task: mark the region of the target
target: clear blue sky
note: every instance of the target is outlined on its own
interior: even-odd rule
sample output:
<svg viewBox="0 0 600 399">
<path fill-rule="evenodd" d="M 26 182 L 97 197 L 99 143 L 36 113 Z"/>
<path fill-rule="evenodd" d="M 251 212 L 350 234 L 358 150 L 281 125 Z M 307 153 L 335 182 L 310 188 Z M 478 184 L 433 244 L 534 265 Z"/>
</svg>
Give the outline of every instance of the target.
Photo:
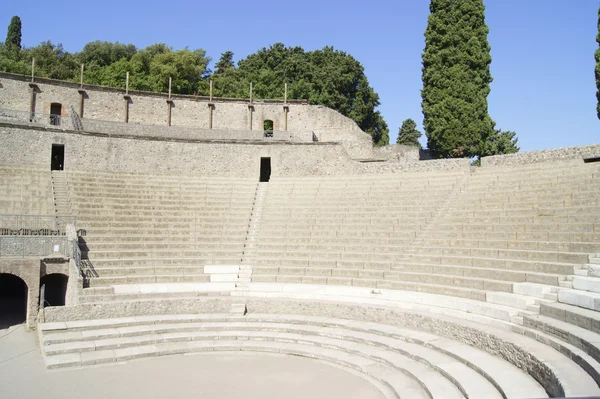
<svg viewBox="0 0 600 399">
<path fill-rule="evenodd" d="M 160 41 L 176 47 L 203 48 L 216 62 L 223 51 L 233 50 L 236 62 L 261 48 L 278 42 L 311 50 L 330 45 L 350 53 L 364 65 L 368 79 L 382 99 L 380 109 L 390 128 L 391 142 L 395 142 L 398 129 L 404 119 L 413 117 L 422 127 L 421 98 L 421 61 L 429 0 L 374 0 L 369 2 L 350 0 L 256 1 L 240 0 L 199 2 L 186 0 L 174 2 L 149 0 L 142 2 L 118 1 L 61 1 L 5 1 L 0 21 L 2 41 L 11 17 L 19 14 L 23 23 L 23 46 L 34 46 L 45 40 L 63 44 L 66 51 L 77 52 L 89 41 L 100 40 L 132 43 L 140 48 Z M 489 98 L 489 112 L 499 128 L 517 131 L 521 151 L 600 143 L 600 122 L 596 115 L 594 64 L 595 39 L 597 32 L 598 0 L 485 0 L 492 52 L 492 73 L 494 80 Z"/>
</svg>

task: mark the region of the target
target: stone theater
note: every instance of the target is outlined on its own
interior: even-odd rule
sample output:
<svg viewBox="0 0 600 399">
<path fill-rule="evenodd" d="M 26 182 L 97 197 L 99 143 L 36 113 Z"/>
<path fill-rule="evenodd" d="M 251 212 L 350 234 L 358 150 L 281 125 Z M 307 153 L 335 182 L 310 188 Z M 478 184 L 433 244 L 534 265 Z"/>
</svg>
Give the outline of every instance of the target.
<svg viewBox="0 0 600 399">
<path fill-rule="evenodd" d="M 46 368 L 112 367 L 132 359 L 217 351 L 229 354 L 244 351 L 298 356 L 348 369 L 380 391 L 382 398 L 524 398 L 600 396 L 600 162 L 600 145 L 554 149 L 482 158 L 481 167 L 471 167 L 468 159 L 427 160 L 427 153 L 397 144 L 374 149 L 370 138 L 353 121 L 328 108 L 297 100 L 230 99 L 149 93 L 0 73 L 0 307 L 3 326 L 22 323 L 36 332 Z"/>
</svg>

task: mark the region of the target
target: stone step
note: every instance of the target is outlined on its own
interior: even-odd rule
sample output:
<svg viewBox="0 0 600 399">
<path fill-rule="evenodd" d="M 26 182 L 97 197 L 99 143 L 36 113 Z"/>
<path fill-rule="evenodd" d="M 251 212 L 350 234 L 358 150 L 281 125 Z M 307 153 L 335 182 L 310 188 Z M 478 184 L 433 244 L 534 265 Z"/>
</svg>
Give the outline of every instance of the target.
<svg viewBox="0 0 600 399">
<path fill-rule="evenodd" d="M 574 276 L 572 279 L 572 284 L 574 289 L 593 292 L 600 293 L 600 278 L 596 277 L 592 277 Z"/>
<path fill-rule="evenodd" d="M 593 358 L 596 362 L 600 362 L 600 334 L 591 331 L 568 323 L 557 320 L 553 318 L 541 315 L 529 316 L 524 317 L 524 327 L 531 327 L 546 333 L 552 335 L 573 345 L 585 353 Z M 600 377 L 597 377 L 599 383 Z"/>
<path fill-rule="evenodd" d="M 343 351 L 330 348 L 326 349 L 304 344 L 272 341 L 236 340 L 217 340 L 213 341 L 197 341 L 160 343 L 119 349 L 52 356 L 47 358 L 47 368 L 54 368 L 120 362 L 144 357 L 216 351 L 244 351 L 276 353 L 307 357 L 327 361 L 363 372 L 382 383 L 390 394 L 384 397 L 392 399 L 398 397 L 398 392 L 409 394 L 416 399 L 430 399 L 429 393 L 418 382 L 407 376 L 405 371 L 381 365 L 360 355 L 349 354 Z M 460 398 L 461 396 L 446 391 L 448 398 Z M 422 368 L 420 365 L 412 368 Z"/>
<path fill-rule="evenodd" d="M 534 297 L 540 299 L 548 299 L 547 295 L 551 293 L 551 287 L 543 284 L 531 283 L 524 282 L 522 283 L 517 283 L 513 284 L 513 293 L 529 297 Z"/>
<path fill-rule="evenodd" d="M 235 303 L 231 305 L 230 313 L 238 315 L 245 315 L 247 311 L 246 306 L 245 304 L 241 303 Z"/>
<path fill-rule="evenodd" d="M 596 311 L 600 311 L 600 294 L 598 293 L 565 288 L 561 288 L 563 289 L 559 289 L 558 296 L 558 300 L 559 302 L 584 308 Z"/>
<path fill-rule="evenodd" d="M 501 292 L 488 292 L 486 295 L 486 302 L 493 303 L 510 307 L 519 309 L 528 310 L 534 312 L 539 313 L 539 303 L 544 300 L 533 297 L 509 293 Z"/>
<path fill-rule="evenodd" d="M 541 303 L 541 315 L 545 316 L 583 328 L 596 333 L 600 334 L 600 314 L 596 311 L 591 310 L 563 303 L 557 303 Z"/>
<path fill-rule="evenodd" d="M 461 393 L 471 397 L 489 397 L 498 387 L 511 397 L 517 382 L 522 396 L 524 391 L 537 397 L 546 396 L 541 387 L 529 377 L 508 363 L 484 352 L 455 341 L 416 331 L 369 323 L 365 326 L 358 322 L 328 320 L 321 318 L 308 318 L 315 324 L 303 325 L 302 318 L 292 318 L 286 321 L 287 316 L 251 315 L 251 321 L 194 323 L 188 324 L 144 325 L 114 329 L 103 328 L 97 332 L 95 350 L 103 350 L 102 341 L 114 348 L 125 347 L 133 342 L 145 343 L 164 342 L 160 337 L 165 335 L 166 339 L 180 340 L 190 336 L 191 341 L 208 339 L 218 332 L 220 340 L 246 336 L 252 339 L 276 339 L 281 338 L 315 343 L 324 342 L 329 346 L 336 344 L 353 351 L 359 350 L 356 343 L 368 344 L 369 348 L 361 351 L 393 363 L 406 364 L 406 357 L 427 365 L 439 374 L 447 375 L 450 381 L 454 380 L 454 385 L 458 384 Z M 64 350 L 68 345 L 56 346 L 51 343 L 61 343 L 61 337 L 75 343 L 84 338 L 78 332 L 68 333 L 45 334 L 45 347 L 54 346 L 54 350 Z M 84 351 L 92 348 L 81 345 L 73 345 L 74 350 Z M 127 334 L 119 338 L 97 339 L 108 336 L 118 334 Z M 437 377 L 431 371 L 424 375 L 430 375 L 430 380 Z M 94 335 L 87 332 L 88 339 L 94 339 Z M 448 397 L 437 393 L 435 397 Z M 316 341 L 312 336 L 320 337 Z M 500 380 L 495 380 L 497 374 Z M 347 341 L 351 344 L 340 343 Z"/>
</svg>

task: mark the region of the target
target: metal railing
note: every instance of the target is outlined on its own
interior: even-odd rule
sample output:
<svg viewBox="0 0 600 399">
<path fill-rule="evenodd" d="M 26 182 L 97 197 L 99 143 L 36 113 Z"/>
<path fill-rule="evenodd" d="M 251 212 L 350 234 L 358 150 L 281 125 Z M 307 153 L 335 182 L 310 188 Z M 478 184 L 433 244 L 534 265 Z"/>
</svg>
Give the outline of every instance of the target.
<svg viewBox="0 0 600 399">
<path fill-rule="evenodd" d="M 76 216 L 38 215 L 14 215 L 0 214 L 0 236 L 59 236 L 65 234 L 67 224 L 71 224 L 76 225 Z"/>
<path fill-rule="evenodd" d="M 67 258 L 71 256 L 69 242 L 67 237 L 61 236 L 54 237 L 50 236 L 0 236 L 0 258 L 20 258 L 29 257 L 52 256 L 63 256 Z"/>
<path fill-rule="evenodd" d="M 0 109 L 0 120 L 5 120 L 19 122 L 33 123 L 45 126 L 50 126 L 70 130 L 77 130 L 73 125 L 73 120 L 69 118 L 63 118 L 59 115 L 52 114 L 36 113 L 4 109 Z"/>
</svg>

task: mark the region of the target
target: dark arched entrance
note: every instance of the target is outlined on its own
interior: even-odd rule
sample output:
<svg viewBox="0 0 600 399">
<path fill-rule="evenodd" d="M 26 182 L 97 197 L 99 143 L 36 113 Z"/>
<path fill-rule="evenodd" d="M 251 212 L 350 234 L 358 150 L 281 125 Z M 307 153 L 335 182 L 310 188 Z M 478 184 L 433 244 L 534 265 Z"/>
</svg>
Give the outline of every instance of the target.
<svg viewBox="0 0 600 399">
<path fill-rule="evenodd" d="M 64 306 L 68 280 L 68 276 L 61 274 L 50 274 L 40 278 L 40 296 L 41 294 L 42 287 L 45 287 L 44 300 L 44 306 Z"/>
<path fill-rule="evenodd" d="M 26 283 L 20 278 L 11 274 L 4 273 L 0 273 L 0 328 L 6 328 L 10 326 L 20 324 L 26 322 L 27 312 L 28 290 Z"/>
</svg>

